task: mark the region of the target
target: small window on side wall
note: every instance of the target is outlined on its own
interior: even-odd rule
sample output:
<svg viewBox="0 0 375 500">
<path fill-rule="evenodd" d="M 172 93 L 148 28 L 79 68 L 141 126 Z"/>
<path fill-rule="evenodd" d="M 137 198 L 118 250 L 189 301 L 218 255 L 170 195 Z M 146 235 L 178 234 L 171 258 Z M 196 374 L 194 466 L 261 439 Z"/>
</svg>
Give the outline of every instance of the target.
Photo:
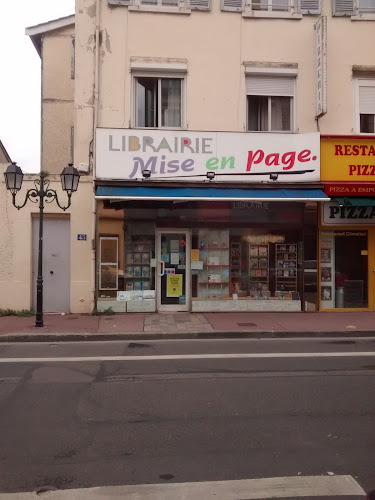
<svg viewBox="0 0 375 500">
<path fill-rule="evenodd" d="M 250 75 L 246 77 L 247 105 L 247 130 L 254 132 L 293 132 L 294 128 L 293 118 L 294 112 L 294 98 L 295 78 L 289 77 L 283 77 Z"/>
<path fill-rule="evenodd" d="M 356 83 L 357 85 L 356 91 L 357 105 L 357 132 L 365 134 L 375 134 L 375 79 L 357 79 Z"/>
<path fill-rule="evenodd" d="M 146 76 L 144 77 L 135 77 L 135 127 L 168 128 L 183 128 L 183 119 L 182 114 L 183 108 L 182 104 L 183 92 L 183 78 L 175 78 Z"/>
</svg>

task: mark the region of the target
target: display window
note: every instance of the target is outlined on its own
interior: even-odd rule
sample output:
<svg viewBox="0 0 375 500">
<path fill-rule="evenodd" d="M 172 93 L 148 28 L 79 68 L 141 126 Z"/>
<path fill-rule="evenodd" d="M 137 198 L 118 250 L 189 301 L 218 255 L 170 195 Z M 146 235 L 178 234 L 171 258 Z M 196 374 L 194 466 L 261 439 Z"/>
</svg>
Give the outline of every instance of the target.
<svg viewBox="0 0 375 500">
<path fill-rule="evenodd" d="M 320 232 L 320 305 L 321 309 L 345 309 L 368 308 L 369 304 L 368 247 L 369 234 L 367 230 L 322 230 Z"/>
<path fill-rule="evenodd" d="M 192 276 L 193 300 L 295 300 L 300 300 L 303 286 L 302 271 L 303 250 L 302 233 L 298 231 L 268 231 L 241 229 L 205 229 L 194 229 L 192 240 Z"/>
<path fill-rule="evenodd" d="M 100 235 L 107 236 L 118 235 L 118 254 L 108 260 L 99 261 L 100 283 L 104 282 L 104 274 L 110 265 L 113 276 L 104 289 L 102 283 L 98 293 L 98 300 L 107 301 L 115 310 L 128 312 L 147 311 L 216 311 L 247 310 L 288 311 L 316 310 L 318 290 L 317 277 L 317 214 L 316 203 L 307 207 L 298 203 L 227 202 L 195 203 L 176 202 L 172 204 L 144 205 L 133 204 L 126 208 L 109 203 L 100 207 Z"/>
</svg>

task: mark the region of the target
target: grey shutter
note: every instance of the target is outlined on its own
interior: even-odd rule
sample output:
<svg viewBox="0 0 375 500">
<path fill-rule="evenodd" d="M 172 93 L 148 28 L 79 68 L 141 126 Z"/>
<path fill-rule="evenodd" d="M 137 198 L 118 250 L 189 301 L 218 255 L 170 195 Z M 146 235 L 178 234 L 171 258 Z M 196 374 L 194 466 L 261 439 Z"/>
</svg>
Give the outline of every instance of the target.
<svg viewBox="0 0 375 500">
<path fill-rule="evenodd" d="M 232 11 L 243 11 L 244 9 L 244 0 L 221 0 L 221 10 Z"/>
<path fill-rule="evenodd" d="M 301 13 L 306 15 L 307 14 L 317 15 L 321 13 L 322 0 L 300 0 L 300 11 Z"/>
<path fill-rule="evenodd" d="M 359 82 L 359 114 L 375 114 L 375 84 L 373 87 L 367 86 L 361 86 Z"/>
<path fill-rule="evenodd" d="M 113 5 L 124 5 L 126 6 L 133 5 L 133 0 L 108 0 L 108 4 Z"/>
<path fill-rule="evenodd" d="M 332 15 L 335 16 L 346 16 L 346 15 L 350 16 L 354 15 L 354 0 L 331 0 L 333 1 L 332 10 Z"/>
<path fill-rule="evenodd" d="M 169 7 L 169 6 L 174 7 L 179 5 L 179 0 L 162 0 L 162 6 Z"/>
<path fill-rule="evenodd" d="M 152 5 L 157 5 L 158 1 L 156 0 L 141 0 L 140 3 L 142 5 L 149 5 L 154 6 Z"/>
<path fill-rule="evenodd" d="M 246 91 L 247 95 L 274 96 L 294 96 L 295 81 L 295 77 L 272 76 L 254 75 L 246 75 Z"/>
<path fill-rule="evenodd" d="M 205 10 L 211 10 L 211 0 L 189 0 L 189 5 L 190 9 Z"/>
</svg>

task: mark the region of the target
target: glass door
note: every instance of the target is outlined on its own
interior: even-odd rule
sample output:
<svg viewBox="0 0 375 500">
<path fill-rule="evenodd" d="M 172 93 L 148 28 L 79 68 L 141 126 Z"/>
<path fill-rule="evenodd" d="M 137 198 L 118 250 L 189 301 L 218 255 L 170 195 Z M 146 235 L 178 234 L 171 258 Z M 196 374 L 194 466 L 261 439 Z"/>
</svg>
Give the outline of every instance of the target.
<svg viewBox="0 0 375 500">
<path fill-rule="evenodd" d="M 157 267 L 157 299 L 158 311 L 169 311 L 173 312 L 184 311 L 188 311 L 190 304 L 190 259 L 191 237 L 190 230 L 172 229 L 157 229 L 157 236 L 156 261 Z"/>
</svg>

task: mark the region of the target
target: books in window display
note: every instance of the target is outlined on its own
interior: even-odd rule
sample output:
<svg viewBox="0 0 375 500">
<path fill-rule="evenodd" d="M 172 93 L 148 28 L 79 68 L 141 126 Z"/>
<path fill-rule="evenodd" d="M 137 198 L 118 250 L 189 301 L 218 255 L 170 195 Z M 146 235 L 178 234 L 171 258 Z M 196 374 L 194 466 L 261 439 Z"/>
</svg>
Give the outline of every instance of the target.
<svg viewBox="0 0 375 500">
<path fill-rule="evenodd" d="M 259 261 L 259 267 L 262 268 L 268 268 L 268 259 L 264 258 L 260 258 Z"/>
<path fill-rule="evenodd" d="M 259 246 L 259 256 L 268 256 L 268 247 L 266 246 Z"/>
<path fill-rule="evenodd" d="M 258 247 L 256 246 L 250 246 L 250 256 L 258 256 Z"/>
<path fill-rule="evenodd" d="M 250 268 L 258 268 L 259 266 L 259 261 L 260 260 L 251 258 L 250 261 Z"/>
</svg>

